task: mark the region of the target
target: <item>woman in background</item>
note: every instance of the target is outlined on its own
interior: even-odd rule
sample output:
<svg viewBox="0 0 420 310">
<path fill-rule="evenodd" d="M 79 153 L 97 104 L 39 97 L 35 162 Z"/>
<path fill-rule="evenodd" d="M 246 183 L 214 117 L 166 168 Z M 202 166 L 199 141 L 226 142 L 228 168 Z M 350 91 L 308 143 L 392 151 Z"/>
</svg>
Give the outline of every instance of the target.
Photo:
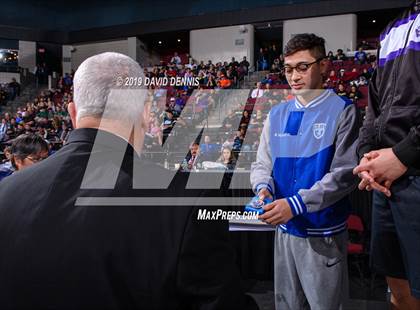
<svg viewBox="0 0 420 310">
<path fill-rule="evenodd" d="M 233 155 L 232 149 L 229 147 L 225 146 L 222 148 L 221 155 L 217 161 L 218 163 L 222 163 L 228 170 L 233 170 L 235 167 L 236 161 Z"/>
</svg>

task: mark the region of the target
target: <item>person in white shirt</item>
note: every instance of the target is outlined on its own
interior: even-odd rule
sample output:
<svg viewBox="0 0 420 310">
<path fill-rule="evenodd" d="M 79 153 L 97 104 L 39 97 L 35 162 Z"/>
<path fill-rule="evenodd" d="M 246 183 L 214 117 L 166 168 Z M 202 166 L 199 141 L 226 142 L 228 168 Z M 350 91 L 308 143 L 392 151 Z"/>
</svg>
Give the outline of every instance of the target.
<svg viewBox="0 0 420 310">
<path fill-rule="evenodd" d="M 174 64 L 179 65 L 181 64 L 181 58 L 179 57 L 177 52 L 175 52 L 173 57 L 172 57 L 170 62 Z"/>
<path fill-rule="evenodd" d="M 264 95 L 264 91 L 261 87 L 261 82 L 257 82 L 256 85 L 256 89 L 253 90 L 251 94 L 251 98 L 259 98 L 263 96 Z"/>
</svg>

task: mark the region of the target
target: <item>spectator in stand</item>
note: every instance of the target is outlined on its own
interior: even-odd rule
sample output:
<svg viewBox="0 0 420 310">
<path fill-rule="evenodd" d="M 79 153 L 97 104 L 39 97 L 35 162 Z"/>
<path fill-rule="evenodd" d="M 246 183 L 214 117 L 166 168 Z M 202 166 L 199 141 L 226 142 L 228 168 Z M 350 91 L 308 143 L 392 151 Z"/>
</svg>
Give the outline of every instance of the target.
<svg viewBox="0 0 420 310">
<path fill-rule="evenodd" d="M 248 128 L 250 129 L 255 128 L 259 128 L 263 126 L 264 118 L 263 120 L 263 115 L 261 110 L 257 110 L 255 116 L 256 117 L 251 118 L 251 120 L 250 124 Z"/>
<path fill-rule="evenodd" d="M 235 111 L 230 111 L 227 113 L 227 117 L 223 120 L 222 124 L 222 128 L 223 128 L 226 130 L 231 130 L 233 124 L 237 124 L 240 120 L 238 116 Z"/>
<path fill-rule="evenodd" d="M 358 45 L 357 49 L 358 49 L 362 48 L 363 50 L 376 49 L 365 40 L 361 40 L 363 41 Z"/>
<path fill-rule="evenodd" d="M 270 74 L 266 74 L 264 78 L 261 82 L 263 84 L 273 84 L 273 81 Z"/>
<path fill-rule="evenodd" d="M 268 60 L 266 51 L 262 48 L 260 48 L 257 57 L 257 71 L 266 70 L 268 67 Z"/>
<path fill-rule="evenodd" d="M 235 68 L 239 67 L 239 65 L 238 61 L 235 60 L 235 57 L 233 57 L 232 56 L 231 61 L 229 64 L 230 67 Z"/>
<path fill-rule="evenodd" d="M 231 87 L 232 83 L 233 82 L 224 75 L 226 74 L 221 74 L 220 78 L 218 82 L 218 86 L 223 89 L 227 89 Z"/>
<path fill-rule="evenodd" d="M 341 81 L 347 81 L 346 70 L 343 68 L 341 68 L 338 75 L 338 79 Z"/>
<path fill-rule="evenodd" d="M 275 59 L 274 63 L 272 64 L 270 69 L 270 73 L 274 73 L 274 74 L 282 72 L 281 71 L 281 69 L 278 63 L 278 59 Z"/>
<path fill-rule="evenodd" d="M 329 51 L 327 55 L 327 58 L 331 61 L 337 60 L 336 59 L 332 51 Z"/>
<path fill-rule="evenodd" d="M 279 56 L 279 64 L 281 68 L 283 67 L 284 63 L 284 56 L 285 55 L 281 54 Z"/>
<path fill-rule="evenodd" d="M 207 77 L 208 79 L 206 85 L 207 87 L 212 88 L 216 87 L 217 85 L 216 79 L 215 79 L 214 75 L 213 75 L 210 73 L 208 73 Z"/>
<path fill-rule="evenodd" d="M 236 157 L 236 159 L 240 151 L 246 134 L 246 130 L 247 124 L 244 123 L 243 125 L 242 123 L 234 138 L 233 143 L 232 149 Z"/>
<path fill-rule="evenodd" d="M 170 63 L 177 65 L 180 65 L 181 63 L 181 58 L 179 57 L 177 52 L 175 52 L 173 57 L 171 58 Z"/>
<path fill-rule="evenodd" d="M 250 121 L 251 117 L 249 112 L 248 110 L 244 110 L 242 114 L 242 117 L 241 124 L 245 124 L 248 125 Z"/>
<path fill-rule="evenodd" d="M 368 80 L 366 79 L 364 75 L 361 75 L 356 78 L 358 79 L 355 79 L 349 83 L 352 87 L 353 85 L 358 87 L 361 86 L 366 85 L 368 84 Z"/>
<path fill-rule="evenodd" d="M 9 128 L 9 124 L 8 124 L 6 119 L 4 118 L 1 119 L 0 130 L 0 142 L 2 142 L 6 140 L 7 138 L 7 132 Z"/>
<path fill-rule="evenodd" d="M 272 98 L 272 94 L 271 85 L 272 84 L 268 83 L 266 85 L 265 83 L 264 90 L 264 97 L 268 98 Z"/>
<path fill-rule="evenodd" d="M 236 161 L 231 148 L 229 146 L 225 146 L 223 147 L 222 148 L 221 155 L 217 161 L 215 162 L 221 163 L 225 166 L 227 170 L 233 170 L 235 167 Z"/>
<path fill-rule="evenodd" d="M 270 44 L 268 51 L 268 66 L 271 67 L 274 62 L 274 61 L 278 56 L 278 51 L 275 44 L 271 45 Z"/>
<path fill-rule="evenodd" d="M 45 62 L 40 65 L 37 65 L 35 72 L 36 78 L 37 76 L 38 83 L 43 84 L 47 84 L 48 82 L 48 69 Z"/>
<path fill-rule="evenodd" d="M 331 71 L 327 80 L 326 81 L 329 85 L 334 86 L 339 82 L 339 78 L 336 74 L 335 70 L 331 70 Z"/>
<path fill-rule="evenodd" d="M 338 49 L 337 52 L 336 57 L 335 55 L 335 60 L 341 61 L 345 61 L 347 60 L 347 56 L 344 53 L 342 49 Z"/>
<path fill-rule="evenodd" d="M 234 84 L 232 85 L 237 85 L 238 77 L 239 79 L 238 72 L 236 69 L 239 65 L 235 67 L 230 65 L 226 73 L 226 77 Z"/>
<path fill-rule="evenodd" d="M 264 90 L 262 88 L 262 84 L 261 82 L 257 82 L 256 84 L 256 88 L 252 91 L 251 95 L 251 99 L 252 97 L 253 99 L 262 97 L 264 94 Z"/>
<path fill-rule="evenodd" d="M 175 118 L 174 120 L 174 115 L 172 110 L 168 109 L 169 110 L 166 110 L 163 116 L 163 120 L 162 125 L 164 139 L 163 139 L 164 141 L 169 134 L 174 126 L 176 122 Z"/>
<path fill-rule="evenodd" d="M 351 85 L 350 91 L 348 95 L 348 98 L 355 103 L 359 100 L 362 96 L 360 92 L 357 87 L 358 86 L 353 85 L 352 87 Z"/>
<path fill-rule="evenodd" d="M 0 170 L 3 170 L 0 174 L 0 180 L 5 177 L 12 174 L 14 171 L 18 171 L 28 167 L 48 157 L 48 145 L 46 141 L 41 137 L 37 135 L 33 134 L 27 135 L 21 135 L 15 139 L 14 139 L 10 148 L 10 160 L 11 166 L 8 172 L 6 170 L 6 166 L 3 166 Z"/>
<path fill-rule="evenodd" d="M 353 68 L 351 72 L 347 73 L 346 78 L 345 80 L 347 81 L 351 81 L 358 80 L 359 76 L 359 74 L 357 68 Z"/>
<path fill-rule="evenodd" d="M 9 146 L 4 149 L 4 154 L 5 158 L 0 165 L 0 181 L 4 178 L 10 175 L 15 171 L 11 162 L 11 150 L 10 152 L 11 147 Z"/>
<path fill-rule="evenodd" d="M 197 67 L 197 70 L 204 70 L 206 69 L 206 65 L 205 65 L 203 60 L 201 60 Z"/>
<path fill-rule="evenodd" d="M 345 85 L 341 83 L 341 84 L 338 85 L 337 95 L 341 97 L 348 97 L 348 94 L 345 88 Z"/>
<path fill-rule="evenodd" d="M 214 161 L 215 154 L 217 154 L 219 146 L 218 145 L 211 142 L 211 140 L 210 136 L 206 135 L 204 138 L 204 143 L 200 145 L 200 153 L 202 157 L 201 157 L 203 161 L 209 160 L 209 161 L 213 160 Z"/>
<path fill-rule="evenodd" d="M 6 146 L 3 151 L 4 159 L 0 161 L 1 164 L 6 164 L 4 163 L 10 162 L 11 154 L 10 150 L 10 146 Z"/>
<path fill-rule="evenodd" d="M 364 78 L 368 81 L 370 80 L 372 75 L 367 68 L 363 68 L 361 76 L 366 77 Z"/>
<path fill-rule="evenodd" d="M 247 60 L 246 56 L 244 56 L 242 61 L 240 62 L 240 66 L 245 74 L 247 74 L 249 70 L 250 63 Z"/>
<path fill-rule="evenodd" d="M 197 67 L 197 66 L 193 58 L 191 57 L 189 57 L 188 60 L 188 64 L 185 65 L 185 67 L 191 69 L 191 70 Z"/>
<path fill-rule="evenodd" d="M 64 143 L 66 142 L 71 131 L 71 129 L 64 120 L 61 125 L 61 129 L 59 131 L 57 137 L 58 135 L 59 141 L 60 143 Z"/>
<path fill-rule="evenodd" d="M 354 59 L 355 63 L 362 65 L 366 63 L 368 58 L 366 52 L 364 52 L 362 47 L 359 47 L 358 51 L 355 54 L 355 55 Z"/>
<path fill-rule="evenodd" d="M 201 157 L 199 160 L 200 154 L 200 148 L 198 143 L 197 142 L 193 142 L 190 146 L 190 150 L 186 157 L 183 161 L 181 165 L 181 170 L 184 171 L 190 171 L 194 169 L 199 168 L 201 160 Z"/>
<path fill-rule="evenodd" d="M 13 101 L 16 97 L 16 96 L 20 96 L 20 91 L 21 87 L 19 83 L 17 82 L 15 78 L 12 78 L 12 82 L 8 84 L 11 92 L 11 98 L 9 98 Z"/>
<path fill-rule="evenodd" d="M 73 80 L 69 73 L 65 73 L 65 75 L 63 79 L 63 82 L 64 86 L 68 87 L 69 89 L 73 84 Z"/>
</svg>

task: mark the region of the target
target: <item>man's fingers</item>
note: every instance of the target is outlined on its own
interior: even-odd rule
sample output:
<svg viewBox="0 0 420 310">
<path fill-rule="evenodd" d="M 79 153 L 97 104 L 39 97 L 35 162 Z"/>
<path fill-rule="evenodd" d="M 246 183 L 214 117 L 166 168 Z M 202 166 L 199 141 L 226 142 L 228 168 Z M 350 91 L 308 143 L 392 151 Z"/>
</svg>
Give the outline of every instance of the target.
<svg viewBox="0 0 420 310">
<path fill-rule="evenodd" d="M 272 209 L 276 206 L 276 201 L 275 201 L 273 202 L 272 202 L 263 206 L 263 209 L 266 211 L 268 211 Z"/>
<path fill-rule="evenodd" d="M 383 193 L 387 196 L 389 197 L 391 194 L 389 190 L 390 186 L 392 183 L 392 181 L 385 181 L 384 185 L 380 185 L 380 183 L 375 181 L 370 175 L 370 174 L 365 171 L 358 174 L 359 177 L 363 179 L 361 181 L 358 185 L 359 190 L 363 190 L 372 191 L 373 189 Z"/>
<path fill-rule="evenodd" d="M 373 176 L 368 172 L 367 171 L 363 171 L 359 173 L 358 172 L 358 176 L 363 180 L 365 180 L 369 183 L 371 183 L 375 182 L 375 180 Z"/>
<path fill-rule="evenodd" d="M 266 220 L 273 216 L 276 212 L 273 208 L 267 209 L 265 209 L 265 208 L 270 205 L 267 205 L 263 207 L 266 212 L 265 212 L 258 218 L 261 219 Z M 270 211 L 267 211 L 268 210 Z"/>
<path fill-rule="evenodd" d="M 276 225 L 283 222 L 282 219 L 282 215 L 277 213 L 273 215 L 268 217 L 268 218 L 263 221 L 265 222 L 272 225 Z"/>
<path fill-rule="evenodd" d="M 379 152 L 375 151 L 371 151 L 371 152 L 363 154 L 365 155 L 363 156 L 369 160 L 376 158 L 380 155 Z"/>
<path fill-rule="evenodd" d="M 394 181 L 388 180 L 386 180 L 384 184 L 385 187 L 389 189 L 390 189 L 393 182 Z"/>
<path fill-rule="evenodd" d="M 369 181 L 365 179 L 362 179 L 359 184 L 358 186 L 359 190 L 365 190 L 369 184 Z"/>
<path fill-rule="evenodd" d="M 390 191 L 385 187 L 381 185 L 376 182 L 372 182 L 374 183 L 370 183 L 371 188 L 383 193 L 387 196 L 390 196 Z"/>
</svg>

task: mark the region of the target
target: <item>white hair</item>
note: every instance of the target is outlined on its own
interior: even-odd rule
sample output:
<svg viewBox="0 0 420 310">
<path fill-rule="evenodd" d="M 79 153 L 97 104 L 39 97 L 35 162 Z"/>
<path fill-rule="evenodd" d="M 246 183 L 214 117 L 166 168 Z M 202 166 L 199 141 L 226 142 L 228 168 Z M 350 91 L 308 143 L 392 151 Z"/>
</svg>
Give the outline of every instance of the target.
<svg viewBox="0 0 420 310">
<path fill-rule="evenodd" d="M 74 77 L 74 101 L 77 112 L 77 120 L 87 116 L 100 118 L 102 117 L 117 120 L 134 122 L 139 118 L 143 110 L 145 97 L 147 90 L 141 88 L 140 83 L 125 83 L 132 82 L 134 78 L 141 78 L 144 82 L 144 74 L 142 69 L 138 63 L 128 56 L 119 53 L 111 52 L 106 52 L 91 57 L 85 60 L 78 68 Z"/>
</svg>

